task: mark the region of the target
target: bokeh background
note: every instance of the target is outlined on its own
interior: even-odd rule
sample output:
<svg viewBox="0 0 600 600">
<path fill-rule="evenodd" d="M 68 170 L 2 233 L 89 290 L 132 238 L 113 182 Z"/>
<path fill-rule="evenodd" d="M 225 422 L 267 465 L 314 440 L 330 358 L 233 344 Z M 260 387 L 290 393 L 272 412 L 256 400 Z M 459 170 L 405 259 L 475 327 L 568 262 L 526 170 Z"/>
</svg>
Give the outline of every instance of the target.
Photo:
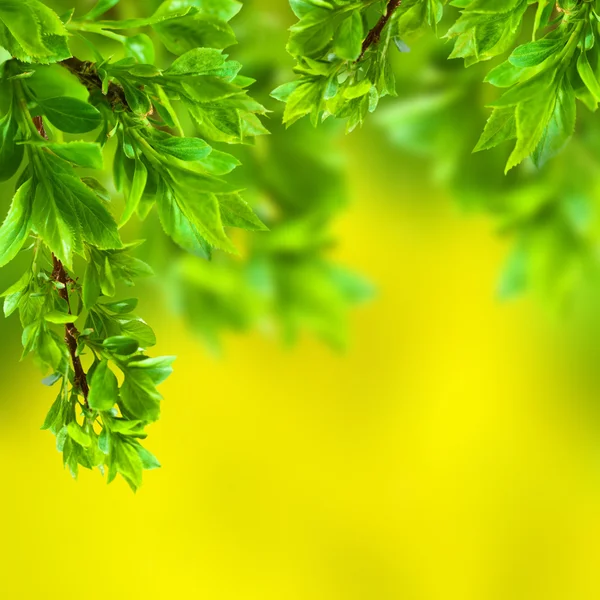
<svg viewBox="0 0 600 600">
<path fill-rule="evenodd" d="M 164 297 L 153 293 L 152 281 L 141 288 L 142 312 L 158 333 L 157 353 L 178 355 L 175 374 L 163 385 L 163 417 L 152 429 L 147 445 L 161 459 L 163 469 L 146 474 L 143 487 L 135 496 L 121 479 L 107 487 L 99 474 L 84 472 L 76 482 L 64 471 L 51 435 L 38 429 L 53 398 L 33 364 L 19 361 L 20 341 L 16 322 L 2 323 L 0 425 L 1 510 L 0 541 L 0 599 L 177 598 L 311 600 L 478 600 L 535 599 L 586 600 L 600 596 L 600 430 L 596 352 L 590 321 L 583 324 L 568 311 L 557 311 L 532 295 L 509 301 L 499 299 L 500 271 L 512 244 L 488 215 L 466 210 L 453 189 L 426 160 L 394 142 L 388 127 L 375 119 L 347 138 L 332 133 L 349 203 L 333 225 L 337 242 L 330 257 L 369 278 L 377 292 L 372 300 L 350 312 L 348 348 L 337 352 L 307 332 L 291 347 L 262 331 L 225 335 L 219 357 L 207 349 L 184 315 L 169 311 Z M 285 1 L 247 2 L 244 11 L 258 10 L 282 31 L 294 20 Z M 260 40 L 260 34 L 242 42 L 280 56 L 279 40 Z M 152 4 L 121 1 L 128 11 L 145 13 Z M 3 273 L 2 285 L 12 282 L 13 273 Z"/>
</svg>

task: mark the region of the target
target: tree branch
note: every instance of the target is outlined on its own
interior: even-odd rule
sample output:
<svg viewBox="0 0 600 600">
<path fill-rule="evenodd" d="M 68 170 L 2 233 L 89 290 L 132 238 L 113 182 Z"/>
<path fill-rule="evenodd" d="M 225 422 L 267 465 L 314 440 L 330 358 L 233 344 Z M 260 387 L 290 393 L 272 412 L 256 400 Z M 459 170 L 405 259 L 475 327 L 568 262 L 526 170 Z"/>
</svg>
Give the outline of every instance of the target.
<svg viewBox="0 0 600 600">
<path fill-rule="evenodd" d="M 84 398 L 85 405 L 89 408 L 88 402 L 89 386 L 87 381 L 87 377 L 77 352 L 79 332 L 74 323 L 67 323 L 65 326 L 65 342 L 69 350 L 74 371 L 74 384 L 81 392 Z M 61 261 L 53 254 L 52 256 L 54 268 L 52 274 L 53 280 L 63 285 L 58 291 L 59 296 L 66 301 L 68 308 L 68 313 L 72 314 L 67 284 L 71 281 Z"/>
<path fill-rule="evenodd" d="M 379 43 L 382 32 L 395 11 L 396 11 L 403 0 L 389 0 L 387 5 L 385 14 L 381 17 L 377 23 L 369 33 L 363 42 L 361 53 L 356 62 L 360 61 L 371 46 Z"/>
<path fill-rule="evenodd" d="M 75 56 L 57 63 L 66 68 L 79 79 L 82 84 L 87 88 L 90 93 L 98 90 L 102 91 L 103 85 L 102 81 L 95 69 L 95 63 L 88 61 L 82 61 Z M 113 107 L 122 104 L 125 108 L 129 108 L 127 102 L 123 88 L 113 82 L 109 82 L 106 97 Z"/>
</svg>

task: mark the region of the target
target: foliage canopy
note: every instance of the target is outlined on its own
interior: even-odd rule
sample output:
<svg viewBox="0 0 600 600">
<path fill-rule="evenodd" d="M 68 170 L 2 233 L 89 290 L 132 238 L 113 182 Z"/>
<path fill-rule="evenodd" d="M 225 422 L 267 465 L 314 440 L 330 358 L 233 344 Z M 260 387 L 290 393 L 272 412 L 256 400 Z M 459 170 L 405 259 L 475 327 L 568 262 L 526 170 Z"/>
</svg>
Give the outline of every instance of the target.
<svg viewBox="0 0 600 600">
<path fill-rule="evenodd" d="M 159 419 L 162 396 L 156 387 L 169 376 L 174 356 L 152 357 L 147 352 L 157 342 L 150 326 L 136 314 L 137 298 L 121 298 L 122 288 L 154 272 L 138 255 L 141 242 L 123 237 L 131 220 L 147 221 L 152 244 L 167 251 L 146 251 L 149 258 L 172 265 L 167 285 L 194 326 L 214 345 L 222 328 L 244 328 L 268 314 L 280 321 L 288 339 L 306 325 L 337 346 L 348 306 L 370 294 L 366 283 L 326 259 L 330 222 L 341 204 L 337 169 L 320 161 L 319 151 L 327 145 L 327 132 L 304 130 L 297 145 L 289 144 L 275 119 L 269 128 L 273 134 L 257 153 L 247 148 L 267 133 L 264 102 L 274 67 L 263 56 L 260 71 L 271 75 L 258 83 L 242 73 L 242 65 L 223 51 L 237 41 L 230 22 L 242 6 L 235 0 L 164 0 L 149 17 L 115 19 L 120 0 L 100 0 L 84 15 L 72 11 L 60 16 L 39 0 L 0 0 L 0 46 L 5 50 L 1 64 L 0 181 L 15 180 L 15 192 L 0 232 L 0 267 L 23 255 L 29 256 L 26 271 L 3 295 L 5 315 L 20 314 L 24 355 L 31 354 L 51 374 L 43 381 L 59 390 L 42 428 L 54 433 L 65 464 L 75 477 L 80 466 L 108 471 L 109 482 L 119 474 L 136 490 L 144 471 L 160 464 L 142 444 L 148 425 Z M 563 149 L 576 130 L 577 100 L 593 112 L 600 102 L 597 2 L 574 0 L 528 2 L 524 0 L 456 0 L 448 6 L 440 0 L 290 0 L 297 22 L 292 26 L 286 49 L 295 61 L 296 78 L 276 87 L 271 96 L 286 103 L 282 121 L 288 126 L 307 115 L 315 127 L 328 118 L 345 119 L 348 132 L 361 125 L 383 97 L 396 95 L 393 57 L 406 54 L 414 38 L 428 28 L 437 35 L 448 21 L 446 37 L 454 42 L 450 58 L 463 58 L 467 67 L 505 55 L 506 59 L 488 70 L 484 80 L 501 89 L 475 151 L 489 150 L 508 140 L 515 143 L 506 164 L 506 172 L 530 158 L 539 169 Z M 93 175 L 111 155 L 113 187 L 125 199 L 117 217 L 107 188 Z M 323 171 L 331 187 L 323 187 L 282 164 L 280 154 L 288 152 L 303 171 Z M 252 231 L 243 260 L 231 260 L 217 250 L 237 254 L 229 229 Z M 401 102 L 381 119 L 402 133 L 404 108 Z M 117 60 L 96 42 L 101 38 L 117 45 Z M 524 22 L 531 33 L 529 42 L 521 40 Z M 242 162 L 248 167 L 246 176 L 233 173 Z"/>
</svg>

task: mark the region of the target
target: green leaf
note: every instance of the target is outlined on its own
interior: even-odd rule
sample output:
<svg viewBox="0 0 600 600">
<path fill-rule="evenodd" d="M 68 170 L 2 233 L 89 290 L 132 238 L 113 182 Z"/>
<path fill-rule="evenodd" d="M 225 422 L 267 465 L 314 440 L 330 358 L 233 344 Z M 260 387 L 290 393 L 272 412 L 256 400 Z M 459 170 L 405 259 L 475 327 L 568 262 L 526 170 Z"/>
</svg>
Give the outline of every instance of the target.
<svg viewBox="0 0 600 600">
<path fill-rule="evenodd" d="M 372 82 L 367 79 L 363 79 L 362 81 L 346 88 L 343 93 L 344 97 L 348 99 L 354 99 L 359 98 L 366 95 L 370 91 L 373 86 Z"/>
<path fill-rule="evenodd" d="M 547 97 L 554 85 L 554 81 L 556 74 L 556 70 L 545 70 L 517 84 L 504 93 L 498 100 L 494 101 L 491 105 L 497 107 L 514 106 L 523 102 Z"/>
<path fill-rule="evenodd" d="M 361 13 L 357 10 L 351 12 L 350 16 L 344 19 L 337 32 L 334 41 L 334 52 L 341 58 L 345 60 L 353 61 L 357 60 L 361 52 L 363 41 L 365 37 Z"/>
<path fill-rule="evenodd" d="M 118 383 L 115 375 L 110 368 L 107 360 L 102 360 L 97 366 L 90 381 L 90 392 L 88 398 L 88 402 L 91 409 L 102 411 L 110 410 L 117 402 L 118 398 Z"/>
<path fill-rule="evenodd" d="M 130 337 L 124 336 L 113 336 L 103 340 L 103 346 L 116 354 L 123 356 L 130 355 L 138 351 L 139 346 L 138 341 Z"/>
<path fill-rule="evenodd" d="M 31 281 L 32 275 L 31 271 L 27 270 L 16 283 L 11 286 L 1 295 L 5 297 L 3 308 L 5 316 L 6 317 L 10 316 L 19 306 L 22 300 L 25 296 Z"/>
<path fill-rule="evenodd" d="M 44 422 L 41 428 L 43 430 L 50 430 L 52 433 L 57 434 L 64 424 L 64 410 L 63 389 L 61 389 L 45 418 Z"/>
<path fill-rule="evenodd" d="M 181 0 L 168 0 L 162 4 L 172 3 L 171 9 L 163 10 L 163 4 L 152 16 L 145 18 L 137 18 L 121 20 L 104 20 L 96 21 L 96 24 L 104 29 L 115 30 L 122 30 L 139 28 L 155 24 L 166 20 L 177 19 L 181 17 L 196 12 L 189 6 L 182 6 Z"/>
<path fill-rule="evenodd" d="M 99 198 L 105 202 L 110 202 L 110 194 L 106 188 L 97 180 L 91 177 L 82 177 L 81 181 L 93 191 L 96 195 Z"/>
<path fill-rule="evenodd" d="M 100 287 L 103 294 L 107 296 L 114 296 L 116 289 L 116 283 L 109 258 L 108 256 L 104 256 L 104 264 L 100 266 L 99 270 L 100 278 Z"/>
<path fill-rule="evenodd" d="M 78 317 L 77 315 L 73 315 L 68 313 L 64 313 L 59 311 L 52 311 L 45 314 L 44 319 L 49 322 L 55 324 L 62 324 L 73 323 Z"/>
<path fill-rule="evenodd" d="M 68 434 L 72 439 L 83 447 L 87 447 L 91 446 L 91 438 L 74 420 L 67 425 L 67 430 Z"/>
<path fill-rule="evenodd" d="M 135 339 L 141 347 L 146 348 L 156 345 L 156 337 L 151 327 L 140 318 L 129 315 L 131 316 L 119 318 L 118 321 L 120 328 L 122 334 Z"/>
<path fill-rule="evenodd" d="M 154 30 L 168 50 L 178 56 L 188 51 L 201 47 L 223 49 L 236 43 L 235 35 L 229 24 L 218 18 L 196 13 L 174 19 L 165 19 L 152 25 Z M 157 11 L 155 15 L 163 14 L 168 18 L 170 7 L 180 8 L 182 0 L 167 0 Z"/>
<path fill-rule="evenodd" d="M 98 442 L 98 446 L 101 452 L 107 456 L 110 452 L 110 433 L 107 427 L 104 426 L 99 436 Z"/>
<path fill-rule="evenodd" d="M 39 101 L 40 108 L 51 123 L 60 130 L 69 133 L 85 133 L 97 128 L 102 123 L 102 117 L 100 113 L 96 108 L 84 101 L 71 97 L 56 97 L 44 99 Z"/>
<path fill-rule="evenodd" d="M 185 186 L 179 186 L 175 193 L 170 190 L 161 197 L 157 203 L 160 220 L 165 232 L 172 237 L 174 241 L 185 249 L 200 256 L 204 256 L 206 252 L 206 242 L 218 248 L 235 252 L 235 248 L 225 234 L 219 209 L 218 197 L 214 194 L 197 191 L 191 197 Z"/>
<path fill-rule="evenodd" d="M 132 312 L 136 307 L 139 301 L 135 298 L 131 298 L 124 300 L 114 302 L 102 304 L 102 307 L 107 310 L 116 314 L 124 314 Z"/>
<path fill-rule="evenodd" d="M 164 73 L 165 76 L 192 76 L 209 75 L 218 77 L 233 78 L 239 71 L 241 67 L 240 63 L 233 61 L 226 61 L 226 55 L 223 55 L 221 51 L 213 48 L 200 48 L 196 47 L 176 59 Z"/>
<path fill-rule="evenodd" d="M 510 63 L 517 67 L 531 67 L 540 64 L 558 52 L 560 48 L 565 45 L 565 40 L 561 38 L 546 38 L 539 40 L 530 42 L 522 45 L 515 49 L 509 58 Z"/>
<path fill-rule="evenodd" d="M 508 61 L 505 61 L 490 71 L 486 76 L 485 81 L 488 82 L 497 87 L 510 87 L 518 83 L 524 72 L 523 69 L 512 64 Z"/>
<path fill-rule="evenodd" d="M 22 145 L 16 143 L 16 137 L 18 133 L 18 126 L 16 121 L 9 112 L 0 122 L 0 181 L 5 181 L 11 178 L 18 170 L 23 158 L 24 150 Z"/>
<path fill-rule="evenodd" d="M 532 157 L 536 166 L 541 167 L 550 159 L 556 155 L 566 144 L 572 136 L 575 129 L 576 117 L 576 99 L 572 88 L 570 86 L 559 91 L 551 118 Z"/>
<path fill-rule="evenodd" d="M 222 219 L 224 226 L 231 226 L 249 230 L 263 231 L 268 229 L 256 215 L 251 208 L 242 198 L 239 194 L 221 195 L 219 204 Z"/>
<path fill-rule="evenodd" d="M 33 200 L 32 195 L 32 180 L 30 178 L 21 185 L 13 198 L 9 212 L 0 229 L 0 267 L 5 265 L 13 259 L 21 249 L 28 236 L 31 225 L 31 216 Z"/>
<path fill-rule="evenodd" d="M 473 152 L 477 152 L 494 147 L 505 141 L 515 139 L 517 136 L 515 113 L 515 107 L 509 107 L 494 109 L 479 140 Z"/>
<path fill-rule="evenodd" d="M 242 163 L 234 156 L 230 154 L 212 149 L 212 152 L 206 157 L 198 160 L 198 162 L 205 171 L 210 174 L 218 177 L 229 173 Z"/>
<path fill-rule="evenodd" d="M 126 100 L 128 105 L 132 111 L 144 117 L 150 113 L 151 109 L 151 101 L 147 93 L 135 85 L 131 84 L 125 79 L 121 78 L 120 82 L 123 88 L 124 88 Z"/>
<path fill-rule="evenodd" d="M 136 160 L 133 179 L 127 193 L 125 208 L 118 227 L 121 227 L 127 223 L 136 211 L 137 207 L 138 207 L 147 184 L 148 174 L 146 167 L 141 160 Z"/>
<path fill-rule="evenodd" d="M 212 149 L 205 141 L 199 138 L 189 138 L 171 137 L 152 143 L 156 150 L 170 155 L 184 161 L 196 161 L 205 158 L 211 153 Z"/>
<path fill-rule="evenodd" d="M 114 436 L 113 447 L 111 455 L 117 471 L 127 482 L 134 492 L 141 486 L 143 467 L 142 461 L 135 447 L 126 441 L 118 434 Z"/>
<path fill-rule="evenodd" d="M 34 145 L 46 148 L 61 158 L 69 162 L 81 167 L 101 170 L 103 167 L 103 158 L 100 144 L 78 141 L 64 143 L 38 142 Z"/>
<path fill-rule="evenodd" d="M 82 298 L 84 306 L 87 309 L 91 308 L 96 302 L 100 296 L 101 293 L 100 278 L 97 267 L 93 261 L 87 264 L 84 276 L 83 283 Z"/>
<path fill-rule="evenodd" d="M 582 80 L 597 102 L 600 102 L 600 84 L 588 60 L 586 52 L 581 52 L 577 62 L 577 70 Z"/>
<path fill-rule="evenodd" d="M 68 36 L 66 28 L 56 13 L 37 0 L 3 0 L 0 4 L 0 45 L 8 50 L 12 56 L 24 62 L 46 64 L 61 61 L 71 56 L 67 44 Z"/>
<path fill-rule="evenodd" d="M 35 198 L 33 203 L 32 218 L 33 227 L 51 250 L 68 268 L 72 268 L 72 262 L 73 250 L 81 250 L 81 240 L 78 232 L 79 226 L 73 208 L 67 204 L 65 200 L 55 197 L 54 190 L 48 181 L 38 183 L 35 192 Z"/>
<path fill-rule="evenodd" d="M 120 0 L 98 0 L 95 6 L 87 13 L 80 19 L 92 21 L 95 20 L 102 15 L 118 4 Z"/>
<path fill-rule="evenodd" d="M 517 142 L 513 151 L 509 158 L 506 168 L 507 172 L 533 153 L 540 141 L 553 112 L 555 103 L 555 94 L 551 93 L 520 103 L 517 107 L 516 112 L 517 134 Z"/>
<path fill-rule="evenodd" d="M 296 89 L 301 84 L 301 80 L 297 80 L 288 82 L 281 85 L 272 91 L 270 95 L 274 98 L 282 102 L 287 102 L 289 98 Z"/>
<path fill-rule="evenodd" d="M 110 418 L 106 415 L 105 419 L 110 429 L 111 433 L 121 433 L 125 435 L 138 435 L 141 430 L 143 432 L 144 422 L 140 420 L 131 420 L 123 418 Z"/>
<path fill-rule="evenodd" d="M 160 404 L 162 397 L 156 389 L 156 385 L 153 380 L 150 374 L 143 369 L 133 368 L 128 367 L 124 369 L 125 379 L 120 391 L 120 404 L 123 412 L 128 416 L 148 422 L 153 422 L 159 419 L 160 413 Z"/>
<path fill-rule="evenodd" d="M 118 248 L 122 246 L 115 221 L 105 206 L 98 198 L 94 192 L 73 174 L 56 173 L 53 179 L 55 196 L 65 205 L 69 205 L 76 214 L 76 224 L 78 231 L 78 235 L 86 241 L 101 249 Z"/>
<path fill-rule="evenodd" d="M 314 111 L 319 106 L 323 93 L 323 88 L 319 82 L 308 81 L 296 87 L 289 97 L 286 104 L 283 121 L 285 124 L 290 125 L 302 117 Z"/>
<path fill-rule="evenodd" d="M 176 358 L 175 356 L 161 356 L 163 357 L 144 358 L 140 360 L 131 361 L 128 365 L 128 369 L 132 370 L 141 369 L 147 374 L 155 385 L 158 385 L 166 380 L 172 373 L 172 364 Z"/>
<path fill-rule="evenodd" d="M 144 470 L 153 470 L 161 467 L 159 462 L 154 455 L 145 448 L 139 444 L 136 447 L 137 451 L 142 463 Z"/>
<path fill-rule="evenodd" d="M 155 61 L 155 54 L 154 45 L 151 38 L 147 35 L 142 33 L 133 36 L 127 37 L 124 43 L 126 56 L 135 58 L 140 64 L 153 64 Z"/>
</svg>

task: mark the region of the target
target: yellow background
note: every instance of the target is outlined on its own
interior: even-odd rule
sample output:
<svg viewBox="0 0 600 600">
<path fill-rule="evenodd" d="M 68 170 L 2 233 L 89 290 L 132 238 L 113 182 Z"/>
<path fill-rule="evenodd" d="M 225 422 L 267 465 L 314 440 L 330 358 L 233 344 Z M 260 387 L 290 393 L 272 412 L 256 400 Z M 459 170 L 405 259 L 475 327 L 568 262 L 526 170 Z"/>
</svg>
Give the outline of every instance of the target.
<svg viewBox="0 0 600 600">
<path fill-rule="evenodd" d="M 600 420 L 595 407 L 600 389 L 588 364 L 580 364 L 563 322 L 550 317 L 533 301 L 499 304 L 494 292 L 507 247 L 495 234 L 489 220 L 461 215 L 449 199 L 420 181 L 419 163 L 380 151 L 384 133 L 369 127 L 343 140 L 351 206 L 337 228 L 340 245 L 335 252 L 341 262 L 367 275 L 378 287 L 377 299 L 353 312 L 350 348 L 340 356 L 309 337 L 289 351 L 265 335 L 227 338 L 222 359 L 211 358 L 192 335 L 160 306 L 146 314 L 158 333 L 157 353 L 178 354 L 175 374 L 163 385 L 163 417 L 151 430 L 148 445 L 164 464 L 162 470 L 146 473 L 143 487 L 135 496 L 120 478 L 107 487 L 99 474 L 83 471 L 77 483 L 63 469 L 51 435 L 38 429 L 53 398 L 30 361 L 20 363 L 17 327 L 3 324 L 3 396 L 0 400 L 0 599 L 93 600 L 97 598 L 247 600 L 588 600 L 600 597 Z"/>
<path fill-rule="evenodd" d="M 468 218 L 426 186 L 416 187 L 413 167 L 397 155 L 394 169 L 376 160 L 377 132 L 367 129 L 344 140 L 352 205 L 339 227 L 339 259 L 367 274 L 379 288 L 377 299 L 353 314 L 351 348 L 338 356 L 310 338 L 289 351 L 262 335 L 227 339 L 223 359 L 211 358 L 180 324 L 157 309 L 149 319 L 156 327 L 162 353 L 177 353 L 176 372 L 164 385 L 163 418 L 152 428 L 149 446 L 162 460 L 163 469 L 146 474 L 143 489 L 134 496 L 121 479 L 107 487 L 98 473 L 83 472 L 77 483 L 63 469 L 51 435 L 38 429 L 52 398 L 30 362 L 16 363 L 17 338 L 5 341 L 7 355 L 0 415 L 1 516 L 0 597 L 10 599 L 178 598 L 311 600 L 586 599 L 599 597 L 599 429 L 590 408 L 597 390 L 581 380 L 560 328 L 531 301 L 500 305 L 493 293 L 505 248 L 485 218 Z"/>
</svg>

